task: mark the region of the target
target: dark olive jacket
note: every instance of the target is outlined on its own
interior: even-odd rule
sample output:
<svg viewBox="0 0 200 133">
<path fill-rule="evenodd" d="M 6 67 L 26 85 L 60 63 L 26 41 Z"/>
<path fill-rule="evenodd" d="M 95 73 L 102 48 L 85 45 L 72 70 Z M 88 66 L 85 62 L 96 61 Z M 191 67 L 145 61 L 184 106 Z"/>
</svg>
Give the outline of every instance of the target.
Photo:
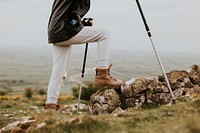
<svg viewBox="0 0 200 133">
<path fill-rule="evenodd" d="M 53 6 L 48 25 L 48 42 L 51 43 L 56 43 L 60 42 L 65 41 L 76 35 L 84 26 L 82 22 L 81 21 L 82 17 L 89 11 L 90 5 L 90 0 L 54 0 Z"/>
</svg>

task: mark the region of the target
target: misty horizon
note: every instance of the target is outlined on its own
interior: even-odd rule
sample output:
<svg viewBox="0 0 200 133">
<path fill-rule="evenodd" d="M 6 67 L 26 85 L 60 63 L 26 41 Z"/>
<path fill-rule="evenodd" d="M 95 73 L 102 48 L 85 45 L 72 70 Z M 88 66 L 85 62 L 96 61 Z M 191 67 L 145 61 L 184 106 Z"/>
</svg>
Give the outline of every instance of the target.
<svg viewBox="0 0 200 133">
<path fill-rule="evenodd" d="M 199 37 L 200 31 L 199 22 L 200 24 L 199 14 L 200 10 L 199 7 L 200 1 L 192 0 L 189 2 L 185 0 L 180 1 L 176 0 L 160 1 L 153 0 L 151 1 L 141 1 L 141 5 L 152 33 L 154 42 L 159 52 L 165 51 L 181 52 L 194 53 L 192 52 L 198 53 L 200 48 L 200 41 Z M 2 0 L 0 3 L 0 14 L 1 18 L 0 25 L 0 49 L 10 51 L 19 49 L 29 50 L 34 49 L 38 50 L 45 49 L 50 49 L 47 37 L 47 25 L 52 6 L 53 0 L 37 0 L 33 1 L 29 0 Z M 103 0 L 99 1 L 91 1 L 91 8 L 86 17 L 93 17 L 95 25 L 93 26 L 108 29 L 111 33 L 111 50 L 115 49 L 120 50 L 147 51 L 152 51 L 152 48 L 144 27 L 143 23 L 135 2 L 131 0 L 120 0 L 116 2 L 115 0 Z M 112 5 L 112 10 L 109 9 Z M 116 6 L 113 6 L 114 2 Z"/>
</svg>

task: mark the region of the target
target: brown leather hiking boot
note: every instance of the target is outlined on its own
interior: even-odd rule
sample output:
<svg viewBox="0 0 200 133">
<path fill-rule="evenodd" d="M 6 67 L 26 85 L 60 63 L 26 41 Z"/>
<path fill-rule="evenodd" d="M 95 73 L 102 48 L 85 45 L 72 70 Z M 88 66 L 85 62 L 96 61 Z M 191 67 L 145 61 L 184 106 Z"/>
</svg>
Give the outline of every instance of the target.
<svg viewBox="0 0 200 133">
<path fill-rule="evenodd" d="M 44 104 L 44 109 L 52 109 L 56 111 L 58 111 L 60 109 L 60 105 L 54 104 Z"/>
<path fill-rule="evenodd" d="M 123 83 L 122 81 L 114 78 L 110 75 L 110 67 L 113 65 L 111 65 L 107 67 L 97 67 L 96 70 L 96 76 L 94 81 L 93 86 L 99 88 L 103 88 L 108 87 L 106 88 L 120 89 L 120 88 Z"/>
</svg>

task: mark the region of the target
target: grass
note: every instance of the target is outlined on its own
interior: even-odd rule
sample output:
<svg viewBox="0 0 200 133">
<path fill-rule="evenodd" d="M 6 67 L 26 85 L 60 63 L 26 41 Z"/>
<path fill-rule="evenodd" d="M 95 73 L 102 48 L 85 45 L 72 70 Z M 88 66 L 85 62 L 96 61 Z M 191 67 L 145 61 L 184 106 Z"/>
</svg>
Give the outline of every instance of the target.
<svg viewBox="0 0 200 133">
<path fill-rule="evenodd" d="M 42 133 L 46 132 L 51 133 L 61 133 L 59 132 L 68 133 L 109 133 L 113 132 L 118 133 L 173 133 L 200 133 L 200 126 L 199 122 L 200 116 L 200 98 L 190 100 L 186 98 L 180 98 L 176 104 L 170 107 L 164 106 L 156 107 L 147 107 L 140 109 L 130 109 L 124 113 L 119 114 L 117 117 L 112 114 L 106 115 L 101 115 L 97 116 L 89 115 L 87 111 L 86 111 L 81 115 L 72 114 L 74 115 L 65 115 L 61 113 L 53 111 L 44 112 L 36 113 L 36 111 L 28 109 L 31 105 L 38 106 L 41 111 L 43 107 L 42 105 L 45 101 L 45 96 L 34 94 L 33 97 L 28 99 L 22 96 L 20 97 L 18 94 L 18 98 L 14 100 L 7 95 L 8 99 L 6 100 L 0 100 L 0 128 L 5 126 L 9 123 L 13 122 L 19 119 L 24 116 L 31 116 L 38 121 L 26 127 L 19 126 L 12 131 L 15 132 L 27 132 L 36 133 L 40 132 Z M 76 99 L 71 96 L 64 96 L 64 95 L 59 98 L 60 103 L 67 104 L 63 101 L 68 101 L 68 103 L 75 103 Z M 41 129 L 36 128 L 38 124 L 43 122 L 47 122 L 47 126 Z M 72 118 L 76 118 L 80 121 L 71 123 L 68 121 Z M 11 116 L 6 117 L 5 114 L 9 114 Z"/>
</svg>

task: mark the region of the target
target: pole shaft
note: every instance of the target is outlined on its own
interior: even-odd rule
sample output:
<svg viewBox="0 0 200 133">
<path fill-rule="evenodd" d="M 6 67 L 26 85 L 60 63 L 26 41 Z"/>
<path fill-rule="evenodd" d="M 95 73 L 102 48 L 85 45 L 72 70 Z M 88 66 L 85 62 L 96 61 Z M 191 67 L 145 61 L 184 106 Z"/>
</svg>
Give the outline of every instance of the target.
<svg viewBox="0 0 200 133">
<path fill-rule="evenodd" d="M 161 60 L 157 51 L 156 50 L 155 46 L 151 37 L 152 37 L 152 35 L 150 31 L 150 29 L 148 25 L 143 12 L 140 4 L 139 0 L 136 0 L 137 5 L 143 21 L 145 26 L 145 28 L 149 37 L 154 51 L 157 59 L 159 63 L 159 65 L 161 69 L 167 84 L 169 90 L 172 96 L 172 99 L 175 100 L 175 98 L 172 90 L 168 79 L 165 71 Z"/>
<path fill-rule="evenodd" d="M 168 79 L 163 65 L 158 53 L 157 52 L 155 46 L 151 37 L 150 36 L 150 40 L 153 48 L 156 56 L 159 63 L 159 65 L 161 69 L 167 84 L 169 90 L 172 96 L 173 101 L 175 98 L 171 87 Z"/>
<path fill-rule="evenodd" d="M 85 69 L 86 62 L 87 56 L 88 47 L 88 43 L 86 43 L 85 51 L 84 55 L 84 59 L 82 69 L 82 73 L 81 77 L 83 78 L 84 77 Z"/>
<path fill-rule="evenodd" d="M 80 102 L 82 90 L 83 78 L 84 78 L 85 68 L 87 56 L 88 47 L 88 43 L 86 43 L 85 51 L 84 55 L 84 59 L 82 69 L 81 79 L 79 91 L 78 103 L 77 108 L 77 112 L 78 114 Z"/>
<path fill-rule="evenodd" d="M 80 101 L 81 97 L 82 89 L 83 78 L 81 78 L 80 86 L 79 91 L 78 103 L 77 108 L 77 114 L 79 111 Z"/>
<path fill-rule="evenodd" d="M 147 32 L 149 37 L 151 37 L 152 36 L 150 30 L 150 29 L 145 18 L 143 11 L 140 4 L 139 0 L 136 0 L 137 5 L 140 13 L 145 26 L 145 28 Z"/>
</svg>

